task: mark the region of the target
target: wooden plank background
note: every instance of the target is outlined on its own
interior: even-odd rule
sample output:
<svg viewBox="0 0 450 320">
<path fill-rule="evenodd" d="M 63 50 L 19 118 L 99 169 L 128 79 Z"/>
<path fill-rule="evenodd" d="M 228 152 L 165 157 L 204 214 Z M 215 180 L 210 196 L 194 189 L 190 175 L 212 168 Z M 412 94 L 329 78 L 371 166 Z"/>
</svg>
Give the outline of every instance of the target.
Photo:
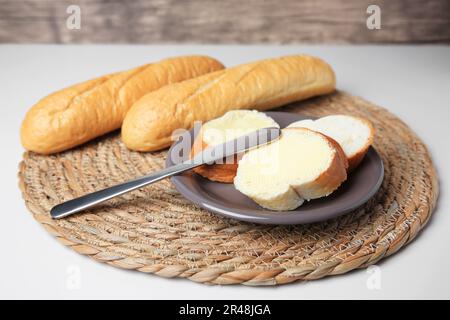
<svg viewBox="0 0 450 320">
<path fill-rule="evenodd" d="M 0 0 L 0 42 L 5 43 L 446 43 L 450 43 L 450 0 L 306 0 L 209 0 L 132 0 L 128 1 L 108 0 Z M 369 30 L 366 26 L 367 15 L 366 10 L 369 4 L 378 4 L 381 9 L 381 30 Z M 81 11 L 81 30 L 71 30 L 66 27 L 67 7 L 72 4 L 80 5 Z"/>
</svg>

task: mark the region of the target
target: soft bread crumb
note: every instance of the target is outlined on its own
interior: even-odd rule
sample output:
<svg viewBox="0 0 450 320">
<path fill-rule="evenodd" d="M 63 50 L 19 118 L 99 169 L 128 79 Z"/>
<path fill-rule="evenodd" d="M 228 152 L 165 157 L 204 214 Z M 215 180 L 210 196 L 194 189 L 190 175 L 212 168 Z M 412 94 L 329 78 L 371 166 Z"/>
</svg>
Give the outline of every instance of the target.
<svg viewBox="0 0 450 320">
<path fill-rule="evenodd" d="M 349 170 L 353 170 L 360 162 L 372 143 L 374 138 L 374 129 L 371 123 L 364 119 L 352 116 L 344 115 L 332 115 L 314 120 L 303 120 L 295 122 L 288 126 L 290 128 L 297 127 L 301 127 L 316 131 L 326 135 L 330 137 L 340 144 L 350 164 Z"/>
<path fill-rule="evenodd" d="M 223 116 L 205 123 L 202 128 L 203 142 L 209 146 L 213 146 L 238 138 L 238 137 L 266 127 L 275 127 L 279 128 L 279 125 L 271 118 L 265 114 L 256 110 L 235 110 L 225 113 Z"/>
</svg>

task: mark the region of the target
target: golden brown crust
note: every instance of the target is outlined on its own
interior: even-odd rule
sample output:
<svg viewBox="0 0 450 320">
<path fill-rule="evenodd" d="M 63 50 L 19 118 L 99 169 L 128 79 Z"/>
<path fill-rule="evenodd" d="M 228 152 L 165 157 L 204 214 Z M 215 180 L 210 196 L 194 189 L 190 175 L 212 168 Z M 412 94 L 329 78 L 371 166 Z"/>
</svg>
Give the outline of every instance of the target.
<svg viewBox="0 0 450 320">
<path fill-rule="evenodd" d="M 126 116 L 122 128 L 122 138 L 129 149 L 140 151 L 152 151 L 164 148 L 171 144 L 171 135 L 174 130 L 182 128 L 187 129 L 191 128 L 195 121 L 206 121 L 216 118 L 233 109 L 248 109 L 265 110 L 283 105 L 290 102 L 332 92 L 335 88 L 335 74 L 328 64 L 317 58 L 301 55 L 274 58 L 231 68 L 172 85 L 164 87 L 143 97 L 135 103 Z"/>
<path fill-rule="evenodd" d="M 65 150 L 83 143 L 111 131 L 120 128 L 126 113 L 134 102 L 147 93 L 156 90 L 165 85 L 199 76 L 223 68 L 223 65 L 214 59 L 202 56 L 185 56 L 168 59 L 155 63 L 142 66 L 134 69 L 97 78 L 58 91 L 44 98 L 31 108 L 23 121 L 21 131 L 21 140 L 24 147 L 28 150 L 44 154 L 49 154 Z"/>
<path fill-rule="evenodd" d="M 209 180 L 224 183 L 233 183 L 233 180 L 236 175 L 238 164 L 237 166 L 237 162 L 232 164 L 220 164 L 206 165 L 195 168 L 194 172 Z M 238 160 L 235 158 L 236 162 Z"/>
<path fill-rule="evenodd" d="M 348 171 L 349 173 L 353 171 L 353 170 L 357 168 L 364 158 L 364 157 L 367 152 L 370 145 L 368 145 L 367 148 L 361 150 L 348 159 L 349 166 Z"/>
<path fill-rule="evenodd" d="M 238 163 L 238 159 L 236 155 L 234 157 L 233 163 L 216 164 L 208 165 L 203 165 L 192 170 L 203 177 L 213 181 L 224 183 L 232 183 L 237 171 Z M 194 141 L 191 151 L 190 158 L 192 158 L 197 154 L 208 148 L 208 144 L 203 141 L 201 131 Z"/>
</svg>

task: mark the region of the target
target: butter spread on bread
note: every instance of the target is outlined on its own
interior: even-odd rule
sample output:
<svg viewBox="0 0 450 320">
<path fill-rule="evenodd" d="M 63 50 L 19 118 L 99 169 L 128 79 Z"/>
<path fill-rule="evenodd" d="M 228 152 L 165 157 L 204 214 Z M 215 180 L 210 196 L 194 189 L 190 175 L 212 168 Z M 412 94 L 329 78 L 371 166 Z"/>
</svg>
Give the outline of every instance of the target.
<svg viewBox="0 0 450 320">
<path fill-rule="evenodd" d="M 303 127 L 320 132 L 332 138 L 340 144 L 349 162 L 349 171 L 355 169 L 362 160 L 373 142 L 375 130 L 372 124 L 367 120 L 353 116 L 343 115 L 331 115 L 314 120 L 303 120 L 292 123 L 289 127 Z"/>
<path fill-rule="evenodd" d="M 275 127 L 279 128 L 279 125 L 271 118 L 264 113 L 253 110 L 234 110 L 226 112 L 223 116 L 207 122 L 202 126 L 194 142 L 191 153 L 192 157 L 209 147 L 217 145 L 234 139 L 262 128 L 271 127 Z M 237 169 L 238 155 L 235 156 L 221 164 L 204 165 L 194 169 L 194 171 L 204 177 L 214 181 L 228 183 L 232 183 Z"/>
<path fill-rule="evenodd" d="M 347 160 L 340 146 L 332 139 L 320 133 L 304 128 L 288 128 L 282 130 L 282 135 L 278 140 L 247 152 L 238 163 L 238 168 L 234 183 L 236 189 L 255 201 L 259 205 L 265 208 L 278 211 L 287 210 L 292 210 L 302 205 L 305 200 L 320 198 L 328 195 L 338 188 L 347 177 Z"/>
<path fill-rule="evenodd" d="M 65 150 L 78 145 L 121 127 L 124 118 L 131 105 L 144 95 L 166 85 L 203 75 L 207 73 L 223 69 L 223 65 L 215 59 L 204 56 L 185 56 L 166 59 L 156 63 L 149 64 L 130 70 L 107 75 L 60 90 L 42 99 L 29 110 L 22 124 L 21 133 L 21 140 L 24 147 L 28 150 L 43 154 L 49 154 Z"/>
<path fill-rule="evenodd" d="M 174 130 L 182 128 L 187 129 L 192 128 L 195 121 L 206 121 L 219 117 L 228 111 L 239 109 L 255 109 L 260 111 L 278 107 L 291 102 L 335 91 L 335 76 L 331 67 L 321 59 L 305 55 L 295 55 L 260 61 L 242 65 L 205 75 L 197 78 L 166 86 L 139 99 L 132 107 L 126 116 L 122 128 L 122 139 L 128 148 L 139 151 L 153 151 L 168 147 L 171 143 L 171 136 Z"/>
</svg>

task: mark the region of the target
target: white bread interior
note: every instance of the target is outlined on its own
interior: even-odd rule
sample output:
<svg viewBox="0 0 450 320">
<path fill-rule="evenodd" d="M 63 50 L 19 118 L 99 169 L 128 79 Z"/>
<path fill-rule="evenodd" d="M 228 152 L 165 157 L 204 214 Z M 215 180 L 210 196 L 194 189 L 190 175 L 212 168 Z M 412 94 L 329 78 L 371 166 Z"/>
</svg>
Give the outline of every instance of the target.
<svg viewBox="0 0 450 320">
<path fill-rule="evenodd" d="M 302 205 L 305 200 L 320 198 L 328 195 L 338 188 L 347 177 L 347 161 L 338 144 L 327 136 L 305 128 L 288 128 L 282 130 L 282 134 L 279 139 L 271 143 L 249 151 L 245 154 L 239 162 L 236 176 L 233 181 L 236 189 L 246 195 L 264 208 L 280 211 L 285 210 L 292 210 Z"/>
<path fill-rule="evenodd" d="M 289 128 L 296 127 L 301 127 L 310 129 L 324 134 L 330 137 L 340 144 L 346 156 L 349 163 L 349 169 L 350 171 L 357 167 L 362 160 L 368 149 L 373 142 L 374 136 L 374 129 L 371 123 L 364 119 L 352 116 L 344 115 L 331 115 L 314 120 L 303 120 L 295 122 L 288 126 Z"/>
<path fill-rule="evenodd" d="M 223 116 L 205 123 L 202 127 L 202 136 L 203 142 L 209 146 L 213 146 L 238 138 L 238 137 L 266 127 L 275 127 L 279 128 L 279 125 L 271 118 L 265 114 L 256 110 L 233 110 L 226 112 Z"/>
<path fill-rule="evenodd" d="M 279 127 L 278 123 L 264 113 L 256 110 L 234 110 L 226 112 L 223 116 L 207 122 L 203 125 L 193 145 L 191 154 L 194 155 L 209 147 L 217 145 L 237 138 L 240 136 L 250 133 L 262 128 L 271 127 Z M 194 171 L 204 177 L 214 181 L 228 183 L 232 183 L 237 169 L 237 157 L 233 157 L 233 162 L 228 161 L 222 164 L 207 165 L 196 168 Z"/>
</svg>

